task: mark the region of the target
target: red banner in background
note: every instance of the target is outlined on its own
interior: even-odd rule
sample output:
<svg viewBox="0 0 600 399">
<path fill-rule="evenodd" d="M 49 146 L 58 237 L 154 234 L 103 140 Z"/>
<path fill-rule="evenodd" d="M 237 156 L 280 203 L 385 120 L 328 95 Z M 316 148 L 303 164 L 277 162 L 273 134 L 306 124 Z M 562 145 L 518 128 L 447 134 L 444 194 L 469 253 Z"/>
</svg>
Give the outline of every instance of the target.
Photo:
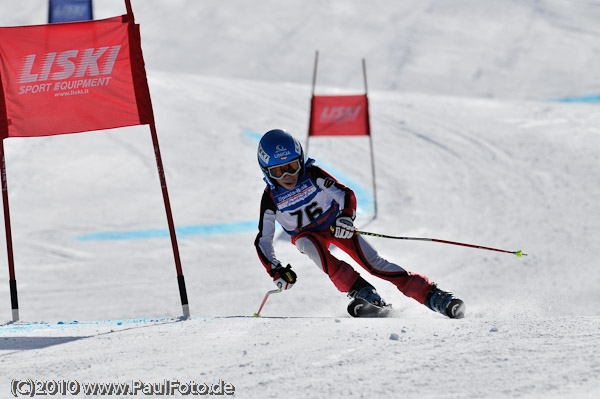
<svg viewBox="0 0 600 399">
<path fill-rule="evenodd" d="M 31 26 L 0 28 L 0 138 L 43 136 L 71 133 L 153 123 L 153 116 L 140 42 L 139 28 L 126 15 L 97 21 Z"/>
<path fill-rule="evenodd" d="M 342 96 L 313 96 L 312 99 L 309 132 L 309 136 L 337 136 L 348 135 L 352 136 L 365 135 L 370 135 L 370 130 L 368 108 L 368 100 L 366 95 L 346 95 Z"/>
</svg>

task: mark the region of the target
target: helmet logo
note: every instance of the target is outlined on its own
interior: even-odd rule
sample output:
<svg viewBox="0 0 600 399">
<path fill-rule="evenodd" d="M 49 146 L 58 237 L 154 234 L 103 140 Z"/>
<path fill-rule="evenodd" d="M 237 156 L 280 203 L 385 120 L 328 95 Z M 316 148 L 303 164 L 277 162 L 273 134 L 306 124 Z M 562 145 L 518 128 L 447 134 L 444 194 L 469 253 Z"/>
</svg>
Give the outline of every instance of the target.
<svg viewBox="0 0 600 399">
<path fill-rule="evenodd" d="M 302 150 L 300 142 L 298 140 L 294 140 L 296 154 L 300 155 L 302 154 Z"/>
<path fill-rule="evenodd" d="M 276 158 L 280 160 L 286 160 L 291 153 L 286 147 L 280 144 L 279 144 L 275 146 L 276 153 L 274 154 L 274 158 Z"/>
<path fill-rule="evenodd" d="M 266 164 L 270 163 L 269 162 L 270 156 L 265 152 L 260 144 L 259 143 L 258 154 L 258 155 L 262 161 Z"/>
</svg>

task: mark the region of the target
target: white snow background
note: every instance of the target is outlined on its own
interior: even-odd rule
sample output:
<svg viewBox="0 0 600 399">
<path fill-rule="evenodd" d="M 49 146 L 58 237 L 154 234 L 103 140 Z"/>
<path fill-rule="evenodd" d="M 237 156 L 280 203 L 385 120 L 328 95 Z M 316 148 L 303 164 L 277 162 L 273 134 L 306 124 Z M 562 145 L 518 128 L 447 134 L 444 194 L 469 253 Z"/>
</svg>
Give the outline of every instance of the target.
<svg viewBox="0 0 600 399">
<path fill-rule="evenodd" d="M 600 93 L 600 3 L 596 1 L 400 1 L 132 0 L 136 21 L 141 24 L 142 43 L 192 316 L 183 321 L 172 252 L 148 126 L 51 137 L 4 140 L 21 321 L 12 324 L 7 273 L 0 287 L 0 397 L 9 397 L 12 379 L 75 380 L 82 382 L 160 382 L 166 379 L 212 383 L 223 380 L 234 385 L 236 398 L 595 398 L 600 396 L 600 104 L 585 101 Z M 263 183 L 255 157 L 259 135 L 272 128 L 286 128 L 305 143 L 315 50 L 320 50 L 317 94 L 363 93 L 361 58 L 366 58 L 378 194 L 378 217 L 372 221 L 371 173 L 367 138 L 312 138 L 309 155 L 358 191 L 360 205 L 357 227 L 379 233 L 436 238 L 526 252 L 526 257 L 428 242 L 369 239 L 386 257 L 456 293 L 467 305 L 467 318 L 452 321 L 399 294 L 393 285 L 362 273 L 395 308 L 395 318 L 351 319 L 346 312 L 347 300 L 318 268 L 283 239 L 276 242 L 278 256 L 299 274 L 293 290 L 269 297 L 261 318 L 251 317 L 272 285 L 253 248 Z M 1 1 L 0 27 L 46 23 L 46 0 Z M 122 0 L 95 0 L 95 19 L 125 14 Z M 1 244 L 0 259 L 6 271 L 6 248 Z"/>
</svg>

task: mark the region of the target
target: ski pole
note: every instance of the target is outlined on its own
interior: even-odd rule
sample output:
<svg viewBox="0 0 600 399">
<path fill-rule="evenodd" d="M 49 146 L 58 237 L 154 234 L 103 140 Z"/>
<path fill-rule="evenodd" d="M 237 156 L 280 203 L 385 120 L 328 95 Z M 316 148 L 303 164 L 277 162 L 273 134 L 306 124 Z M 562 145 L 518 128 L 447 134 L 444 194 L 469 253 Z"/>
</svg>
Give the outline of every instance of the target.
<svg viewBox="0 0 600 399">
<path fill-rule="evenodd" d="M 519 250 L 517 251 L 510 251 L 475 245 L 456 242 L 430 238 L 406 237 L 394 236 L 361 231 L 356 230 L 355 233 L 363 235 L 370 236 L 385 238 L 407 240 L 427 241 L 434 242 L 449 244 L 481 249 L 513 254 L 519 257 L 528 255 Z"/>
<path fill-rule="evenodd" d="M 265 304 L 269 296 L 269 295 L 282 292 L 282 289 L 280 288 L 278 289 L 276 289 L 268 291 L 265 296 L 262 302 L 258 311 L 259 312 L 254 313 L 253 317 L 260 317 L 261 315 L 260 316 L 261 311 Z"/>
</svg>

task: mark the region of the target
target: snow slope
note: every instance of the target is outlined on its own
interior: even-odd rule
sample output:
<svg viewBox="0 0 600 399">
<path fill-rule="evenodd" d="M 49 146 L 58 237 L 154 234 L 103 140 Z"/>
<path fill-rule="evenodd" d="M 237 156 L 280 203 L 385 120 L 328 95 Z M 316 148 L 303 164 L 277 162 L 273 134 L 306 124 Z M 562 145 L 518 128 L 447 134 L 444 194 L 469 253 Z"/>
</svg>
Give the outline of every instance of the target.
<svg viewBox="0 0 600 399">
<path fill-rule="evenodd" d="M 213 383 L 220 379 L 235 385 L 235 395 L 244 398 L 282 397 L 535 398 L 592 398 L 600 394 L 599 232 L 600 110 L 596 104 L 551 102 L 547 99 L 598 93 L 596 22 L 600 9 L 596 2 L 505 2 L 502 7 L 482 2 L 353 2 L 290 2 L 284 7 L 273 1 L 240 2 L 132 1 L 141 26 L 150 86 L 193 318 L 182 320 L 173 261 L 150 137 L 147 126 L 45 138 L 5 140 L 5 145 L 21 322 L 11 324 L 8 284 L 0 284 L 0 318 L 0 396 L 8 396 L 12 379 L 76 380 L 80 382 L 159 382 L 165 379 Z M 352 185 L 363 198 L 357 224 L 366 230 L 391 234 L 438 238 L 526 252 L 527 258 L 441 244 L 371 239 L 383 255 L 457 293 L 468 305 L 467 319 L 449 321 L 406 298 L 387 283 L 371 278 L 386 300 L 395 306 L 395 319 L 353 320 L 345 312 L 347 300 L 316 267 L 282 239 L 275 246 L 281 259 L 292 264 L 300 278 L 293 290 L 270 297 L 260 319 L 251 317 L 272 285 L 257 259 L 253 244 L 263 183 L 255 160 L 259 134 L 274 127 L 284 127 L 304 140 L 307 124 L 313 56 L 318 47 L 322 52 L 321 92 L 361 90 L 360 57 L 367 56 L 378 191 L 378 218 L 372 221 L 371 176 L 365 138 L 311 139 L 310 155 Z M 37 1 L 0 4 L 0 25 L 44 23 L 45 11 Z M 97 19 L 124 13 L 121 1 L 96 1 Z M 7 259 L 3 244 L 0 259 Z"/>
</svg>

